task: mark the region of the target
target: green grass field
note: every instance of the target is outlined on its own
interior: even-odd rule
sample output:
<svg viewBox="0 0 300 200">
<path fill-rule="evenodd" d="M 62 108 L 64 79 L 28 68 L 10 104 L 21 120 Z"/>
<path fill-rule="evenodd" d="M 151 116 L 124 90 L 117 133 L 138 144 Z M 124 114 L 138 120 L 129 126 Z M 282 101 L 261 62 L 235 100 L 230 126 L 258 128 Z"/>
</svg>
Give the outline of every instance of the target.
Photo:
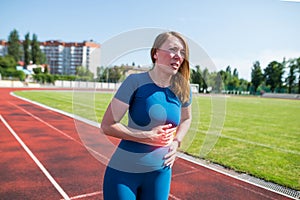
<svg viewBox="0 0 300 200">
<path fill-rule="evenodd" d="M 197 96 L 195 95 L 193 99 L 193 123 L 190 131 L 186 137 L 183 146 L 181 150 L 193 156 L 199 157 L 204 146 L 208 143 L 215 144 L 209 153 L 201 157 L 209 161 L 220 164 L 235 171 L 247 173 L 262 179 L 276 183 L 300 191 L 300 100 L 267 99 L 256 97 L 230 97 L 226 98 L 226 109 L 224 125 L 220 136 L 216 135 L 207 135 L 208 130 L 212 126 L 213 112 L 213 102 L 214 97 L 206 96 Z M 102 117 L 107 106 L 113 95 L 112 93 L 98 93 L 78 92 L 54 91 L 17 91 L 15 94 L 46 105 L 96 121 L 101 122 Z M 223 115 L 221 113 L 216 113 L 215 116 Z M 204 140 L 207 137 L 212 140 Z"/>
</svg>

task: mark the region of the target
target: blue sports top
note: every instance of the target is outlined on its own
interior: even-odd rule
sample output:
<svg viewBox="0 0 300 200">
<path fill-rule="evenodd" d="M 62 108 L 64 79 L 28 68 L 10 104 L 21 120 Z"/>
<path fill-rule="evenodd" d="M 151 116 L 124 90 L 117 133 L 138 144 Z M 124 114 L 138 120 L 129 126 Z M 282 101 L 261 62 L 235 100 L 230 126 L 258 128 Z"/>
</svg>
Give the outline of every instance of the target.
<svg viewBox="0 0 300 200">
<path fill-rule="evenodd" d="M 175 127 L 179 125 L 181 114 L 181 107 L 188 107 L 191 103 L 191 95 L 189 102 L 183 104 L 175 94 L 171 90 L 169 87 L 162 88 L 156 85 L 151 78 L 148 72 L 129 75 L 122 84 L 115 95 L 115 98 L 129 105 L 128 116 L 128 127 L 140 130 L 148 131 L 159 125 L 171 124 Z M 127 140 L 122 140 L 119 145 L 110 162 L 110 167 L 129 172 L 144 172 L 163 168 L 164 159 L 163 158 L 168 151 L 169 147 L 163 146 L 165 147 L 154 146 Z"/>
</svg>

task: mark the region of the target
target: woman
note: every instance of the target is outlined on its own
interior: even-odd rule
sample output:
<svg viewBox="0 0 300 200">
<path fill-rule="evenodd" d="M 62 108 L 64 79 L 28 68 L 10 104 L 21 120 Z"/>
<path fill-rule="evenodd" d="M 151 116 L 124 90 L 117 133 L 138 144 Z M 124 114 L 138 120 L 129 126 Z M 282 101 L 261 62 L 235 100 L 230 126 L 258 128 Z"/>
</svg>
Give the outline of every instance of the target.
<svg viewBox="0 0 300 200">
<path fill-rule="evenodd" d="M 151 50 L 151 57 L 154 67 L 149 72 L 138 74 L 133 74 L 127 77 L 113 98 L 104 115 L 101 125 L 103 132 L 107 135 L 113 136 L 121 139 L 120 144 L 111 159 L 107 167 L 105 174 L 103 187 L 104 199 L 109 200 L 124 199 L 128 200 L 135 199 L 147 199 L 156 200 L 168 199 L 170 189 L 171 177 L 171 169 L 175 161 L 177 149 L 190 126 L 191 120 L 191 90 L 188 82 L 190 73 L 189 62 L 188 63 L 189 53 L 188 46 L 184 38 L 178 32 L 166 32 L 157 36 Z M 128 110 L 128 125 L 123 125 L 120 121 Z"/>
</svg>

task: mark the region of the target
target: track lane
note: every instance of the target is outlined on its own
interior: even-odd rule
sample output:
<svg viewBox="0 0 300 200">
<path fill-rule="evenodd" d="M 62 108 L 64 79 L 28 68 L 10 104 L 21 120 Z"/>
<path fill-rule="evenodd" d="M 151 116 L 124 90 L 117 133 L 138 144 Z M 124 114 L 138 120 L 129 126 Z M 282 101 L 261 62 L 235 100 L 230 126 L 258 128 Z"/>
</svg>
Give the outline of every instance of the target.
<svg viewBox="0 0 300 200">
<path fill-rule="evenodd" d="M 56 199 L 62 197 L 59 193 L 55 188 L 43 174 L 42 172 L 26 152 L 7 128 L 5 124 L 1 120 L 0 125 L 0 152 L 1 156 L 0 163 L 0 200 L 23 199 L 46 199 L 50 196 Z M 39 192 L 43 190 L 43 193 Z"/>
<path fill-rule="evenodd" d="M 15 105 L 9 101 L 11 113 L 18 113 L 18 115 L 10 114 L 3 114 L 11 124 L 18 124 L 14 129 L 30 149 L 49 171 L 57 181 L 60 186 L 71 196 L 76 196 L 101 190 L 101 177 L 104 166 L 98 162 L 88 153 L 86 149 L 81 143 L 75 129 L 73 120 L 67 117 L 62 116 L 56 117 L 54 113 L 50 114 L 47 110 L 39 108 L 23 102 L 21 104 Z M 63 131 L 50 124 L 54 122 L 58 122 L 67 128 Z M 22 121 L 18 120 L 21 114 L 23 117 Z M 43 116 L 44 119 L 39 118 L 38 115 Z M 26 108 L 31 108 L 27 110 Z"/>
</svg>

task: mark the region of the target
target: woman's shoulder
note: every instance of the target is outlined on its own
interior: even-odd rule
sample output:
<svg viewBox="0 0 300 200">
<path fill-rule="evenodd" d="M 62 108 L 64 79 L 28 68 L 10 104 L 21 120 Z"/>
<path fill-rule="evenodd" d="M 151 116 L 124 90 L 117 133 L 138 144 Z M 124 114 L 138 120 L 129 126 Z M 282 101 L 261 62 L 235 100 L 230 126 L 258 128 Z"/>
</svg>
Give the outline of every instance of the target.
<svg viewBox="0 0 300 200">
<path fill-rule="evenodd" d="M 148 77 L 148 72 L 144 72 L 140 73 L 134 73 L 129 75 L 128 78 L 143 79 L 146 77 Z"/>
<path fill-rule="evenodd" d="M 128 79 L 126 80 L 131 82 L 140 83 L 138 84 L 149 82 L 149 76 L 148 72 L 144 72 L 140 73 L 137 73 L 131 74 L 125 79 Z"/>
</svg>

